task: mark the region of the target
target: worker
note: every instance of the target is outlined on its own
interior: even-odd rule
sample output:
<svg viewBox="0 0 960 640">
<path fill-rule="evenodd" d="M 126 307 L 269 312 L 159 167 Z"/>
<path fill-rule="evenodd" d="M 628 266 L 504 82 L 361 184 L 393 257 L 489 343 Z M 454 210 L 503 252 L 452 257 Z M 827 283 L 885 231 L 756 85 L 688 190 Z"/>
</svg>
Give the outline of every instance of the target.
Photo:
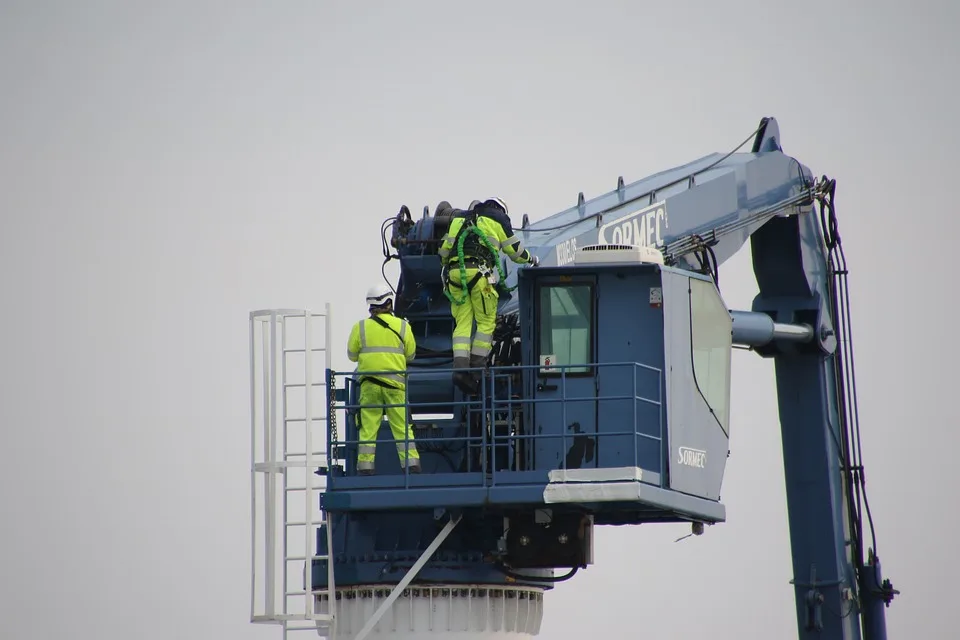
<svg viewBox="0 0 960 640">
<path fill-rule="evenodd" d="M 357 370 L 360 374 L 359 409 L 359 437 L 358 472 L 362 475 L 372 475 L 374 471 L 376 440 L 384 414 L 386 414 L 399 454 L 401 466 L 408 468 L 411 473 L 420 473 L 419 455 L 414 440 L 414 434 L 407 420 L 406 401 L 406 365 L 415 358 L 416 342 L 408 322 L 393 315 L 393 291 L 385 285 L 370 287 L 366 296 L 370 317 L 362 319 L 354 325 L 349 336 L 347 354 L 350 361 L 358 363 Z M 378 372 L 369 374 L 363 372 Z"/>
<path fill-rule="evenodd" d="M 540 261 L 525 249 L 513 231 L 506 204 L 499 197 L 471 203 L 468 211 L 456 211 L 438 251 L 442 263 L 445 293 L 451 301 L 451 310 L 455 324 L 453 335 L 453 354 L 454 382 L 464 393 L 476 394 L 479 383 L 479 374 L 455 370 L 460 369 L 485 367 L 491 350 L 499 297 L 497 287 L 500 275 L 500 253 L 501 249 L 514 263 L 536 265 Z M 461 254 L 459 247 L 461 240 L 463 264 L 460 264 Z M 476 321 L 476 333 L 473 335 L 473 322 Z"/>
</svg>

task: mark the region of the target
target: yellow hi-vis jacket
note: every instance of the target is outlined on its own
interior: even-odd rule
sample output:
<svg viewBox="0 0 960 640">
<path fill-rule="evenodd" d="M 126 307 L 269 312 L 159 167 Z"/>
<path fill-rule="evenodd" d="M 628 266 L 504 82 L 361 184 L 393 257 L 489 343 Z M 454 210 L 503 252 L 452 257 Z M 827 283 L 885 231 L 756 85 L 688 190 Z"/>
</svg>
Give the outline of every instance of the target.
<svg viewBox="0 0 960 640">
<path fill-rule="evenodd" d="M 372 317 L 361 320 L 354 325 L 349 336 L 347 354 L 350 361 L 358 363 L 357 371 L 361 374 L 360 379 L 374 378 L 394 388 L 405 389 L 406 381 L 402 374 L 406 371 L 406 364 L 415 358 L 416 342 L 408 322 L 389 313 L 379 313 Z M 367 376 L 362 375 L 366 372 L 398 372 L 396 373 L 378 373 Z M 382 326 L 376 319 L 382 320 L 388 327 Z"/>
<path fill-rule="evenodd" d="M 479 213 L 477 217 L 477 227 L 482 231 L 493 248 L 506 254 L 513 262 L 521 264 L 530 262 L 532 258 L 528 251 L 521 245 L 520 239 L 511 229 L 505 230 L 503 224 L 495 219 Z M 441 264 L 445 265 L 452 261 L 458 261 L 457 251 L 454 241 L 466 220 L 460 216 L 453 218 L 438 250 L 438 254 L 441 259 Z M 476 256 L 465 256 L 465 258 L 476 258 Z"/>
</svg>

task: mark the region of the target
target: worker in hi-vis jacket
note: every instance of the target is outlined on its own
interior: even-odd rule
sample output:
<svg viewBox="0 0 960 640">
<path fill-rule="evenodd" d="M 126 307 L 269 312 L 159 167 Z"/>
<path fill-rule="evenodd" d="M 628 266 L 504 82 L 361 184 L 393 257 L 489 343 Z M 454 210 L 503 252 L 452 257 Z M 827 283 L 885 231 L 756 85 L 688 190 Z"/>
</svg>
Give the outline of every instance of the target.
<svg viewBox="0 0 960 640">
<path fill-rule="evenodd" d="M 452 220 L 438 251 L 443 267 L 444 292 L 451 303 L 451 310 L 455 323 L 452 340 L 454 369 L 484 368 L 491 352 L 499 297 L 497 286 L 500 276 L 500 250 L 515 263 L 537 265 L 540 261 L 525 249 L 513 231 L 506 204 L 500 198 L 492 198 L 472 205 L 467 211 L 454 211 Z M 479 382 L 479 373 L 470 374 L 464 371 L 454 371 L 454 382 L 465 393 L 476 393 Z M 474 320 L 477 326 L 476 333 L 472 333 Z"/>
<path fill-rule="evenodd" d="M 370 315 L 355 324 L 350 333 L 347 350 L 350 361 L 358 363 L 357 371 L 360 375 L 359 410 L 359 448 L 357 469 L 360 475 L 373 475 L 374 469 L 376 442 L 383 415 L 386 414 L 397 447 L 401 465 L 414 473 L 420 473 L 419 455 L 415 444 L 413 431 L 407 419 L 406 402 L 406 364 L 415 358 L 416 343 L 412 330 L 406 320 L 393 316 L 393 291 L 385 285 L 370 287 L 366 299 Z"/>
</svg>

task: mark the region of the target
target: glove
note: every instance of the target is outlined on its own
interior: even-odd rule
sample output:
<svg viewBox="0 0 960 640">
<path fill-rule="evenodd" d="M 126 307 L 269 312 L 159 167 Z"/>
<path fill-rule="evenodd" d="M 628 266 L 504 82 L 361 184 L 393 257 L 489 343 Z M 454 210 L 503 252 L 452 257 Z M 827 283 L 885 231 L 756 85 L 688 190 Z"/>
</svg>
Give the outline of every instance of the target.
<svg viewBox="0 0 960 640">
<path fill-rule="evenodd" d="M 533 255 L 534 256 L 531 256 L 530 266 L 535 267 L 539 266 L 540 262 L 539 258 L 537 256 Z"/>
</svg>

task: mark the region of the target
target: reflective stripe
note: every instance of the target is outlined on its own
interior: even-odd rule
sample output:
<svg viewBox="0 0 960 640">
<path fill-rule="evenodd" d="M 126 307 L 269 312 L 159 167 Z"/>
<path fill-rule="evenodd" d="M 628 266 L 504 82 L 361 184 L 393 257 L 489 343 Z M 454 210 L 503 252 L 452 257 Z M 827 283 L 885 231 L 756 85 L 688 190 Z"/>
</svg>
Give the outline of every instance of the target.
<svg viewBox="0 0 960 640">
<path fill-rule="evenodd" d="M 469 351 L 471 344 L 471 339 L 468 337 L 456 337 L 452 339 L 453 352 L 455 357 L 459 355 L 466 355 Z"/>
<path fill-rule="evenodd" d="M 387 353 L 404 355 L 405 352 L 404 349 L 397 347 L 362 347 L 360 353 L 364 354 L 381 353 Z"/>
<path fill-rule="evenodd" d="M 360 322 L 359 332 L 361 348 L 360 353 L 395 353 L 404 354 L 405 352 L 402 344 L 401 347 L 367 347 L 366 340 L 366 333 L 365 329 L 366 323 L 371 318 L 367 318 Z M 401 319 L 400 329 L 397 333 L 399 334 L 401 342 L 405 340 L 408 324 L 405 319 Z"/>
<path fill-rule="evenodd" d="M 479 344 L 475 344 L 471 350 L 471 355 L 481 356 L 485 356 L 489 354 L 491 350 L 491 346 L 484 346 Z"/>
<path fill-rule="evenodd" d="M 359 358 L 359 353 L 348 350 L 348 358 L 352 360 L 357 360 L 355 359 Z"/>
<path fill-rule="evenodd" d="M 358 470 L 374 470 L 374 461 L 358 460 L 357 466 Z"/>
<path fill-rule="evenodd" d="M 520 239 L 517 235 L 513 235 L 504 241 L 501 246 L 505 248 L 508 247 L 519 244 L 520 243 Z"/>
<path fill-rule="evenodd" d="M 360 455 L 374 455 L 376 452 L 376 445 L 359 445 L 358 450 Z"/>
<path fill-rule="evenodd" d="M 488 342 L 492 341 L 492 335 L 486 333 L 482 333 L 478 331 L 474 335 L 474 341 Z"/>
<path fill-rule="evenodd" d="M 491 245 L 494 249 L 498 249 L 501 247 L 501 243 L 499 241 L 496 237 L 487 235 L 486 238 Z"/>
<path fill-rule="evenodd" d="M 356 357 L 379 354 L 400 355 L 407 361 L 405 345 L 397 346 L 368 346 L 367 342 L 366 329 L 367 318 L 359 322 L 359 333 L 360 349 Z M 405 377 L 400 374 L 376 374 L 371 377 L 395 382 L 401 386 L 405 386 Z M 396 363 L 391 365 L 371 366 L 362 365 L 359 371 L 368 370 L 387 370 L 399 368 Z M 399 333 L 403 342 L 407 329 L 408 323 L 402 319 Z"/>
<path fill-rule="evenodd" d="M 409 449 L 405 449 L 405 444 L 402 440 L 397 442 L 397 446 L 398 452 L 402 455 L 405 451 L 409 451 L 409 456 L 417 456 L 418 452 L 414 441 L 410 439 L 409 445 Z"/>
</svg>

